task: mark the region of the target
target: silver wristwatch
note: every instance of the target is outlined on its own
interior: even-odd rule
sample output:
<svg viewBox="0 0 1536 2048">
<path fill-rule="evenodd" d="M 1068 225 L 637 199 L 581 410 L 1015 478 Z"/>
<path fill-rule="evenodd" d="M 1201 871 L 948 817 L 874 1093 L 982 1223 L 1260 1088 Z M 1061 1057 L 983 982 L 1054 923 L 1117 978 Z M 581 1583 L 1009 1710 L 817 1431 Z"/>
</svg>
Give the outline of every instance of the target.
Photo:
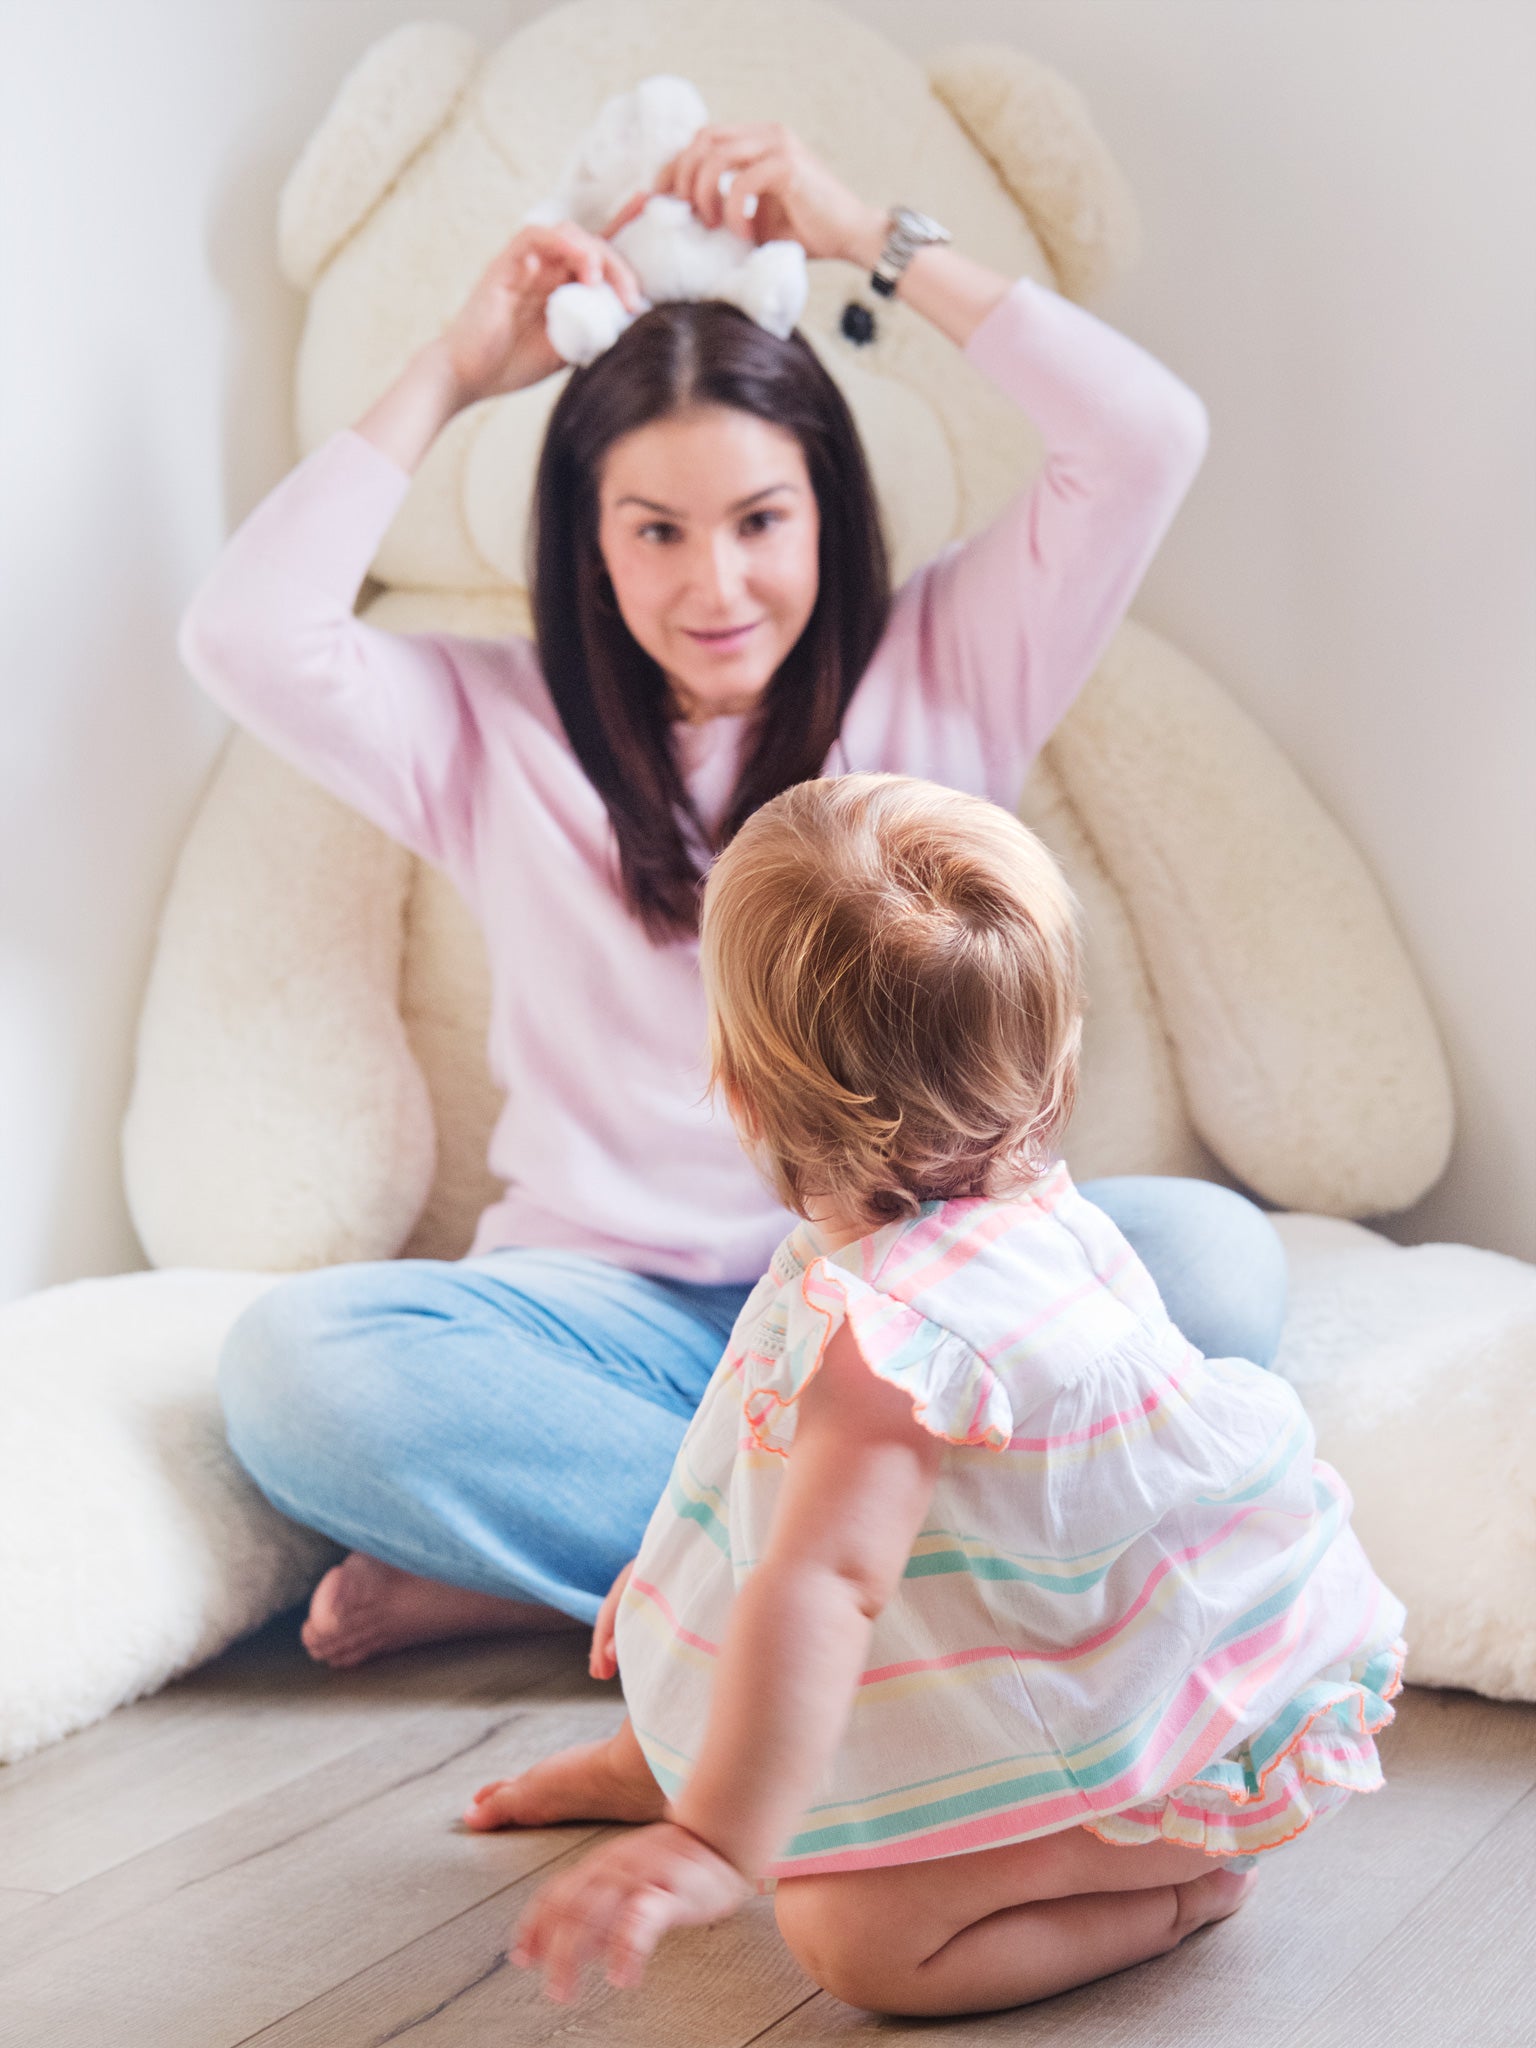
<svg viewBox="0 0 1536 2048">
<path fill-rule="evenodd" d="M 949 231 L 932 218 L 904 205 L 891 207 L 889 232 L 882 252 L 871 275 L 871 289 L 884 296 L 893 296 L 900 278 L 915 253 L 922 247 L 950 242 L 952 237 Z"/>
</svg>

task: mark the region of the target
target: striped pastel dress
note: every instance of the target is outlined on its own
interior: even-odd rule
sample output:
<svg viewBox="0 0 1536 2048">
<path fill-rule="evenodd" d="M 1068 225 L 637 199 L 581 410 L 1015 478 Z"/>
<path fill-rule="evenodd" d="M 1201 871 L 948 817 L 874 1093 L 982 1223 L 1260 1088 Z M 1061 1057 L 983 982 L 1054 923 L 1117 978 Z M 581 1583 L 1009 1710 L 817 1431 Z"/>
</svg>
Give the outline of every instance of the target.
<svg viewBox="0 0 1536 2048">
<path fill-rule="evenodd" d="M 1372 1736 L 1390 1720 L 1403 1662 L 1403 1607 L 1375 1576 L 1349 1524 L 1350 1499 L 1289 1385 L 1243 1360 L 1203 1358 L 1169 1321 L 1150 1277 L 1117 1229 L 1057 1168 L 1022 1200 L 942 1202 L 830 1253 L 805 1223 L 788 1235 L 745 1304 L 650 1523 L 619 1611 L 616 1645 L 635 1733 L 660 1784 L 676 1793 L 699 1751 L 733 1592 L 763 1554 L 794 1435 L 797 1400 L 844 1319 L 872 1371 L 910 1394 L 916 1419 L 950 1445 L 902 1582 L 876 1623 L 844 1741 L 771 1874 L 796 1875 L 949 1856 L 1081 1825 L 1117 1845 L 1168 1839 L 1226 1858 L 1271 1849 L 1382 1776 Z"/>
</svg>

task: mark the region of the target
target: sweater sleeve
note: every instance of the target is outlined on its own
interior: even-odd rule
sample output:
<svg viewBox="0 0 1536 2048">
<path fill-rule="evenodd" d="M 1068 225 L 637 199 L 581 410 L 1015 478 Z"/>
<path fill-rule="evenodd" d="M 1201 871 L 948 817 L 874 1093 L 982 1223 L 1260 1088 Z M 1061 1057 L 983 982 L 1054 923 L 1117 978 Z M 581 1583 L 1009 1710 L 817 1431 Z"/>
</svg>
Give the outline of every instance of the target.
<svg viewBox="0 0 1536 2048">
<path fill-rule="evenodd" d="M 1029 767 L 1111 639 L 1203 458 L 1207 437 L 1206 413 L 1198 396 L 1142 348 L 1096 317 L 1029 279 L 1020 279 L 982 322 L 966 346 L 966 356 L 1039 426 L 1047 451 L 1039 477 L 977 535 L 952 545 L 908 579 L 893 604 L 889 677 L 897 701 L 915 689 L 922 704 L 892 702 L 889 767 L 982 784 L 979 792 L 1014 807 Z M 958 776 L 957 723 L 965 728 L 964 757 L 977 765 L 973 775 Z"/>
<path fill-rule="evenodd" d="M 230 715 L 276 753 L 415 852 L 452 872 L 461 867 L 470 839 L 482 740 L 449 637 L 396 635 L 368 625 L 353 615 L 354 602 L 380 541 L 409 487 L 409 475 L 363 437 L 344 429 L 319 446 L 264 499 L 230 538 L 182 618 L 177 647 L 190 673 Z"/>
</svg>

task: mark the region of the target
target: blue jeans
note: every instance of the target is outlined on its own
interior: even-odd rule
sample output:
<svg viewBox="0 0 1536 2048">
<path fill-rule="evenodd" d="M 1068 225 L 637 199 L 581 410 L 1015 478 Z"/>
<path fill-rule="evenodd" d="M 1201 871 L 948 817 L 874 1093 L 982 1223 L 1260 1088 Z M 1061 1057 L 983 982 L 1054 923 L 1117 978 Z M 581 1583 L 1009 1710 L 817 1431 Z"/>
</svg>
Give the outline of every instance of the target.
<svg viewBox="0 0 1536 2048">
<path fill-rule="evenodd" d="M 595 1619 L 604 1592 L 637 1547 L 683 1434 L 719 1358 L 749 1287 L 682 1283 L 634 1273 L 581 1254 L 511 1249 L 457 1262 L 419 1259 L 343 1265 L 289 1278 L 252 1303 L 232 1328 L 220 1363 L 220 1388 L 232 1450 L 265 1495 L 282 1513 L 347 1545 L 421 1576 Z M 1112 1216 L 1149 1268 L 1175 1321 L 1202 1351 L 1268 1363 L 1277 1345 L 1286 1289 L 1283 1251 L 1263 1212 L 1230 1191 L 1191 1179 L 1121 1178 L 1087 1184 L 1082 1191 Z"/>
</svg>

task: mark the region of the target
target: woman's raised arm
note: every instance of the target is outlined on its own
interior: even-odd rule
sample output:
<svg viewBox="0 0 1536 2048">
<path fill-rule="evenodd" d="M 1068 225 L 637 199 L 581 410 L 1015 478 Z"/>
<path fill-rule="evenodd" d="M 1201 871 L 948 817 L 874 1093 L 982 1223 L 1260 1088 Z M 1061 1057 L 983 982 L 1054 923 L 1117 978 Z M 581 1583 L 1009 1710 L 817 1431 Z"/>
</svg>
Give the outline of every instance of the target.
<svg viewBox="0 0 1536 2048">
<path fill-rule="evenodd" d="M 884 654 L 922 699 L 921 715 L 892 723 L 904 770 L 957 781 L 1011 808 L 1017 805 L 1031 763 L 1065 713 L 1111 639 L 1200 466 L 1207 440 L 1206 410 L 1195 393 L 1131 339 L 1046 287 L 1025 278 L 1014 282 L 966 342 L 966 357 L 1036 424 L 1045 442 L 1044 467 L 990 525 L 917 571 L 897 596 Z M 919 760 L 926 732 L 935 750 L 962 749 L 966 758 Z M 945 249 L 915 257 L 911 271 L 931 256 L 933 287 Z"/>
<path fill-rule="evenodd" d="M 357 434 L 343 430 L 320 445 L 270 492 L 228 540 L 182 616 L 177 648 L 188 671 L 226 712 L 265 746 L 413 851 L 452 871 L 467 836 L 475 758 L 474 723 L 446 644 L 430 638 L 393 635 L 359 620 L 352 610 L 370 563 L 409 486 L 405 469 Z"/>
<path fill-rule="evenodd" d="M 481 750 L 472 697 L 452 637 L 385 633 L 356 618 L 353 607 L 369 566 L 409 487 L 409 476 L 452 414 L 466 404 L 532 383 L 560 365 L 544 333 L 544 301 L 559 282 L 606 278 L 631 306 L 639 302 L 634 276 L 604 241 L 568 224 L 521 229 L 487 269 L 453 322 L 417 355 L 354 429 L 335 433 L 281 482 L 229 540 L 184 615 L 177 645 L 188 670 L 229 714 L 277 754 L 423 857 L 455 872 L 468 845 Z"/>
</svg>

